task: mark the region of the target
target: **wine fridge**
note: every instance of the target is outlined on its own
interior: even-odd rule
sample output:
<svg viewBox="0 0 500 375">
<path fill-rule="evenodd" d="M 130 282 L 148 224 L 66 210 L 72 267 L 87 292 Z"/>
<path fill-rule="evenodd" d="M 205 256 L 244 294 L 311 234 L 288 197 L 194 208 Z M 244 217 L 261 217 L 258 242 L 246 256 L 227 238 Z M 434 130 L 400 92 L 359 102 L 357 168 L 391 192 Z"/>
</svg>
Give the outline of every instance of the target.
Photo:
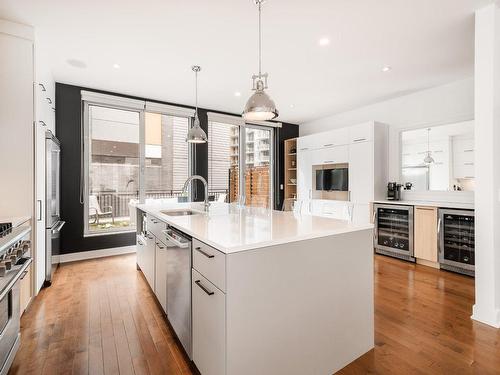
<svg viewBox="0 0 500 375">
<path fill-rule="evenodd" d="M 414 210 L 413 206 L 395 205 L 374 204 L 374 221 L 375 225 L 374 238 L 374 247 L 376 253 L 390 256 L 413 262 L 415 263 L 413 241 L 413 220 Z"/>
<path fill-rule="evenodd" d="M 441 268 L 447 270 L 465 274 L 470 276 L 474 276 L 475 262 L 475 247 L 474 210 L 440 209 L 438 223 L 439 245 L 439 260 Z"/>
</svg>

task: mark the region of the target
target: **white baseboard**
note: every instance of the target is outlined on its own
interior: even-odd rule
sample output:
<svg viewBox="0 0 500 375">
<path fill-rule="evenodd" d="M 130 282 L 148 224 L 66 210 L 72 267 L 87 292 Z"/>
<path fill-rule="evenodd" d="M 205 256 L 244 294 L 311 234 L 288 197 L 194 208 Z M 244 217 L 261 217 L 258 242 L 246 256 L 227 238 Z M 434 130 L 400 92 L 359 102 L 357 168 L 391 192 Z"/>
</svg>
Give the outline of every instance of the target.
<svg viewBox="0 0 500 375">
<path fill-rule="evenodd" d="M 500 309 L 483 309 L 479 306 L 476 303 L 473 307 L 473 313 L 471 317 L 472 319 L 491 326 L 495 328 L 500 328 Z"/>
<path fill-rule="evenodd" d="M 136 252 L 136 245 L 131 245 L 133 246 L 128 246 L 97 250 L 95 250 L 80 252 L 67 254 L 63 254 L 59 256 L 59 262 L 62 263 L 91 259 L 99 258 L 118 255 L 127 254 Z"/>
</svg>

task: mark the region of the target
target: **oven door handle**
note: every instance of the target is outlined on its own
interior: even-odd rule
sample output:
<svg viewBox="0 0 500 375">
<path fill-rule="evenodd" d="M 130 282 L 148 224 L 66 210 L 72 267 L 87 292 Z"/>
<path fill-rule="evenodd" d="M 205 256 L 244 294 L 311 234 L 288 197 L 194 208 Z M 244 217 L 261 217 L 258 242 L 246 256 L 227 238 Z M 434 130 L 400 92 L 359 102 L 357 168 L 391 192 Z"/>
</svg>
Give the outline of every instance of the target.
<svg viewBox="0 0 500 375">
<path fill-rule="evenodd" d="M 9 292 L 12 289 L 16 282 L 18 282 L 23 274 L 24 270 L 25 272 L 29 266 L 32 262 L 33 261 L 30 257 L 23 265 L 21 270 L 18 273 L 6 286 L 3 290 L 3 291 L 0 295 L 0 300 L 3 300 L 4 298 Z"/>
</svg>

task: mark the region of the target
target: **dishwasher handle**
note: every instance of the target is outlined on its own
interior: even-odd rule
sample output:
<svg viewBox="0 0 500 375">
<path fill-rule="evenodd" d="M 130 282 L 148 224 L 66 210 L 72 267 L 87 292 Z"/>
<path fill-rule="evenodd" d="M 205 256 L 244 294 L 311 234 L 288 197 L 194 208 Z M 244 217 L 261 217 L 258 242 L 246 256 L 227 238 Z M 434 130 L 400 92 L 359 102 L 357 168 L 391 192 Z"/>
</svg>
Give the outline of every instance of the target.
<svg viewBox="0 0 500 375">
<path fill-rule="evenodd" d="M 190 244 L 189 242 L 184 242 L 184 243 L 179 241 L 170 234 L 170 230 L 166 229 L 168 230 L 162 230 L 163 234 L 165 235 L 166 239 L 172 243 L 176 246 L 180 248 L 187 248 L 191 245 Z"/>
</svg>

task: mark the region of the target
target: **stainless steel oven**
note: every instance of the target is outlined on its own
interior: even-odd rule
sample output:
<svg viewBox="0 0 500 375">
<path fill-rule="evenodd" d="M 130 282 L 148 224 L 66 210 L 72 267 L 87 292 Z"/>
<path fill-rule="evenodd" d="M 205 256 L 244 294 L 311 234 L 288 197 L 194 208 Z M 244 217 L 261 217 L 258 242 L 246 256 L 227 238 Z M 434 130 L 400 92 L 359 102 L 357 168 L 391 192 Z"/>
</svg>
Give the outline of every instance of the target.
<svg viewBox="0 0 500 375">
<path fill-rule="evenodd" d="M 0 371 L 0 375 L 7 374 L 20 344 L 20 283 L 19 278 L 13 280 L 14 281 L 11 287 L 4 292 L 0 297 L 0 363 L 2 367 Z"/>
<path fill-rule="evenodd" d="M 440 268 L 472 276 L 474 276 L 475 271 L 475 226 L 474 210 L 439 209 L 439 219 L 438 223 L 439 241 L 439 258 Z"/>
<path fill-rule="evenodd" d="M 397 205 L 374 204 L 374 221 L 375 225 L 374 238 L 374 244 L 375 252 L 381 254 L 403 259 L 408 261 L 415 262 L 414 254 L 413 231 L 414 210 L 413 206 Z"/>
</svg>

